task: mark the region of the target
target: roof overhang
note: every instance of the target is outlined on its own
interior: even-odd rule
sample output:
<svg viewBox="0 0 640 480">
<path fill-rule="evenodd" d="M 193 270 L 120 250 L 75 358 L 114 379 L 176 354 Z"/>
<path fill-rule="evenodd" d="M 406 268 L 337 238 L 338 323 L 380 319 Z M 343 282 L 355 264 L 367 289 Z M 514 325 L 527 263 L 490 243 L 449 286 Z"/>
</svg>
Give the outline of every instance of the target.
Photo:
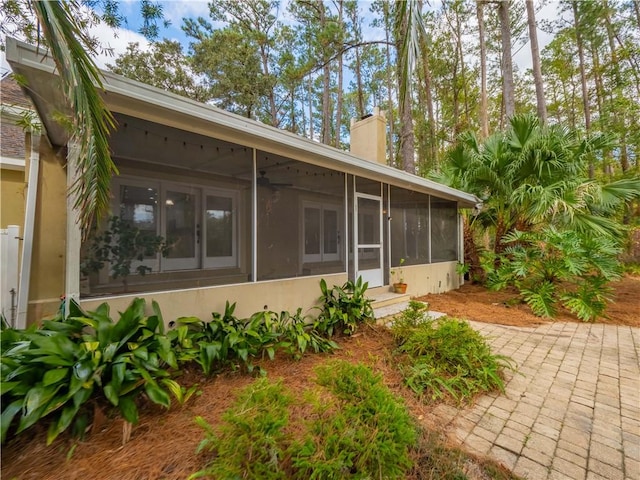
<svg viewBox="0 0 640 480">
<path fill-rule="evenodd" d="M 394 168 L 359 158 L 349 153 L 220 109 L 108 72 L 103 72 L 103 97 L 109 110 L 137 117 L 200 134 L 249 146 L 267 151 L 287 154 L 310 163 L 383 182 L 458 202 L 459 207 L 475 207 L 480 201 L 476 196 Z M 35 47 L 8 37 L 6 44 L 6 57 L 13 70 L 26 80 L 25 90 L 31 98 L 45 126 L 47 134 L 52 144 L 60 146 L 66 145 L 69 139 L 69 132 L 55 120 L 62 113 L 70 113 L 62 92 L 54 63 L 45 53 Z"/>
</svg>

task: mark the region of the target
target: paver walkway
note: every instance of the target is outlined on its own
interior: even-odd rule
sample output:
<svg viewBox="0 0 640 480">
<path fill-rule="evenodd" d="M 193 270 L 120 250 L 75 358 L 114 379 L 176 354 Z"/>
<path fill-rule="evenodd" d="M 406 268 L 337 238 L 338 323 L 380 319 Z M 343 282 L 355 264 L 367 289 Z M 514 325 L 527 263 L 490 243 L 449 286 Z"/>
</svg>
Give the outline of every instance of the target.
<svg viewBox="0 0 640 480">
<path fill-rule="evenodd" d="M 447 406 L 438 407 L 435 413 L 439 421 L 448 425 L 447 431 L 467 450 L 496 459 L 518 475 L 528 479 L 617 480 L 640 480 L 640 329 L 631 327 L 570 323 L 550 323 L 534 328 L 521 328 L 469 322 L 487 338 L 494 352 L 509 356 L 518 363 L 518 373 L 507 372 L 506 393 L 482 396 L 472 408 L 460 410 Z"/>
</svg>

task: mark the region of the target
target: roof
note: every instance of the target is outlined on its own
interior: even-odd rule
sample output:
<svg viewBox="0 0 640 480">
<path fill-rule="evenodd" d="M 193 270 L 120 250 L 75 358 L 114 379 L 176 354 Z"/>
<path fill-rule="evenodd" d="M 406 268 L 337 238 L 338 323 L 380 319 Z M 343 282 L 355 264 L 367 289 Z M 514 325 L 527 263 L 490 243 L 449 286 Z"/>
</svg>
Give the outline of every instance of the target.
<svg viewBox="0 0 640 480">
<path fill-rule="evenodd" d="M 387 183 L 393 185 L 455 201 L 462 207 L 473 207 L 481 201 L 473 195 L 397 169 L 360 158 L 348 152 L 301 137 L 297 135 L 148 85 L 108 72 L 102 72 L 104 89 L 103 95 L 108 108 L 113 111 L 212 137 L 244 144 L 255 148 L 301 158 L 306 162 Z M 6 57 L 13 70 L 26 78 L 27 84 L 26 90 L 34 102 L 52 144 L 62 146 L 68 141 L 68 131 L 54 121 L 55 112 L 68 110 L 56 75 L 53 61 L 35 47 L 8 37 L 6 44 Z"/>
<path fill-rule="evenodd" d="M 3 168 L 24 168 L 25 148 L 25 129 L 21 126 L 16 124 L 22 117 L 23 112 L 33 110 L 33 105 L 28 97 L 20 87 L 13 75 L 7 75 L 0 80 L 0 137 L 2 140 L 0 143 L 0 163 Z"/>
</svg>

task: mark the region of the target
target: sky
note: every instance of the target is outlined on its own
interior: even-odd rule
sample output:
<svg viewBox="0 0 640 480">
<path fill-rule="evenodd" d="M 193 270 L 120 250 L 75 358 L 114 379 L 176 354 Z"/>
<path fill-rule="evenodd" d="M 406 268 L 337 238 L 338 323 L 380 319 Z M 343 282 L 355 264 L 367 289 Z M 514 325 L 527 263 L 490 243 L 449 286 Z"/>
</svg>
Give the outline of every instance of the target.
<svg viewBox="0 0 640 480">
<path fill-rule="evenodd" d="M 138 42 L 143 49 L 149 42 L 137 31 L 142 23 L 139 2 L 132 0 L 125 0 L 120 2 L 120 13 L 127 20 L 124 26 L 116 31 L 103 24 L 94 28 L 91 33 L 101 40 L 104 47 L 113 49 L 114 57 L 105 53 L 98 55 L 95 59 L 100 68 L 106 68 L 107 63 L 114 63 L 116 56 L 125 52 L 127 45 L 131 42 Z M 160 38 L 166 38 L 179 41 L 187 51 L 189 40 L 181 29 L 182 18 L 194 18 L 201 16 L 208 19 L 208 9 L 207 0 L 164 0 L 157 2 L 162 4 L 164 16 L 171 24 L 166 28 L 160 26 Z M 514 52 L 514 64 L 518 66 L 520 70 L 531 68 L 531 55 L 528 41 L 523 47 Z M 536 20 L 553 19 L 556 15 L 556 6 L 554 1 L 547 3 L 537 14 Z M 551 41 L 552 36 L 538 29 L 538 40 L 541 50 Z M 366 18 L 363 24 L 363 35 L 370 40 L 380 35 L 368 27 Z M 287 22 L 286 4 L 288 0 L 282 0 L 279 15 L 282 20 Z M 5 60 L 4 52 L 0 52 L 1 67 L 0 71 L 3 75 L 10 67 Z M 362 14 L 368 13 L 370 0 L 360 0 Z"/>
</svg>

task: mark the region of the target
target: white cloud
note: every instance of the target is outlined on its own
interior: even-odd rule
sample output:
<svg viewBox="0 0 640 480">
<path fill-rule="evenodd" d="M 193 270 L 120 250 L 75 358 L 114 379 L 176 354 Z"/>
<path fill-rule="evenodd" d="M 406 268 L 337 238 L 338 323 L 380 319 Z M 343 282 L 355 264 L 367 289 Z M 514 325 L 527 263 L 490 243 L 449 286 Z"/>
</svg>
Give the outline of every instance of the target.
<svg viewBox="0 0 640 480">
<path fill-rule="evenodd" d="M 134 31 L 122 28 L 114 29 L 103 23 L 92 27 L 90 34 L 98 39 L 103 50 L 98 56 L 94 56 L 94 60 L 99 68 L 106 69 L 107 63 L 113 64 L 118 56 L 124 53 L 129 43 L 135 42 L 139 43 L 140 49 L 145 50 L 149 49 L 150 45 L 148 40 L 142 35 Z"/>
<path fill-rule="evenodd" d="M 200 16 L 208 19 L 209 15 L 208 0 L 195 0 L 175 1 L 162 1 L 163 11 L 165 19 L 169 20 L 174 28 L 180 28 L 183 18 L 196 18 Z"/>
</svg>

